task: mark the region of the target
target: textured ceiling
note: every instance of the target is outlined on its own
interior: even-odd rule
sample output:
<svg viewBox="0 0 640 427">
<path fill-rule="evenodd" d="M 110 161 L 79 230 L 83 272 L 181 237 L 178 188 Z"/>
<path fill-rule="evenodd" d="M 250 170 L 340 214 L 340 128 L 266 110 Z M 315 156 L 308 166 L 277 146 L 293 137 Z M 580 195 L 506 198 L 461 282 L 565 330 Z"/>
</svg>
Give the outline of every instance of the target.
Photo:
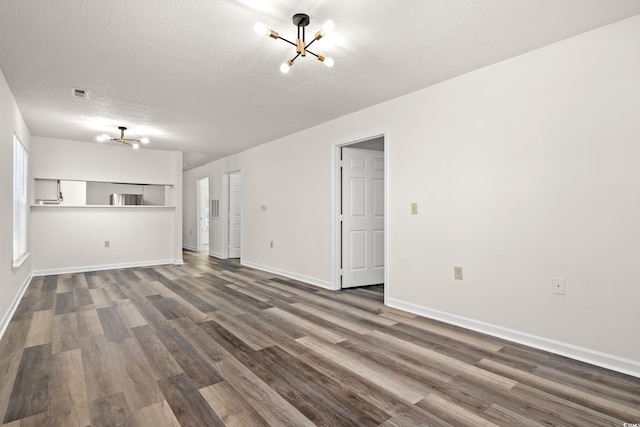
<svg viewBox="0 0 640 427">
<path fill-rule="evenodd" d="M 0 0 L 0 67 L 14 95 L 32 135 L 92 142 L 99 133 L 118 134 L 117 125 L 129 126 L 128 136 L 148 136 L 152 141 L 150 148 L 184 151 L 188 168 L 225 156 L 531 50 L 640 13 L 640 0 L 193 0 L 179 2 L 172 0 Z M 331 70 L 309 56 L 298 61 L 287 75 L 280 74 L 279 65 L 292 55 L 293 46 L 253 33 L 252 26 L 258 20 L 290 39 L 295 39 L 296 28 L 290 18 L 297 11 L 311 15 L 310 36 L 329 18 L 337 25 L 333 39 L 322 39 L 314 44 L 314 52 L 333 57 L 336 64 Z M 88 100 L 71 97 L 73 87 L 89 90 Z"/>
</svg>

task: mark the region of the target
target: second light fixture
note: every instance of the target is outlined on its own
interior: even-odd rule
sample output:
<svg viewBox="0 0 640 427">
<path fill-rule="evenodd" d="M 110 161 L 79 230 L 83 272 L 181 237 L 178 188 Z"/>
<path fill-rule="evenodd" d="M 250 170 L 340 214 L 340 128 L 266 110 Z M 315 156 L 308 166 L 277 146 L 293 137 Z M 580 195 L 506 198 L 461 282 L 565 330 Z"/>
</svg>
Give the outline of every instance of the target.
<svg viewBox="0 0 640 427">
<path fill-rule="evenodd" d="M 254 24 L 254 31 L 261 35 L 266 35 L 274 39 L 280 39 L 296 47 L 296 55 L 280 66 L 280 71 L 286 74 L 299 56 L 305 57 L 307 53 L 314 56 L 325 65 L 330 68 L 335 64 L 333 59 L 313 52 L 307 49 L 315 42 L 320 39 L 333 30 L 335 24 L 330 20 L 326 21 L 323 26 L 315 35 L 313 40 L 307 45 L 305 38 L 305 27 L 309 25 L 310 19 L 308 15 L 303 13 L 297 13 L 292 17 L 293 24 L 297 26 L 297 39 L 295 43 L 280 36 L 276 31 L 269 29 L 261 23 Z"/>
<path fill-rule="evenodd" d="M 120 138 L 111 137 L 105 134 L 101 135 L 96 138 L 99 142 L 111 141 L 115 141 L 122 145 L 128 146 L 134 149 L 139 149 L 139 143 L 148 144 L 150 139 L 146 138 L 125 138 L 124 132 L 128 129 L 123 126 L 117 127 L 120 131 Z"/>
</svg>

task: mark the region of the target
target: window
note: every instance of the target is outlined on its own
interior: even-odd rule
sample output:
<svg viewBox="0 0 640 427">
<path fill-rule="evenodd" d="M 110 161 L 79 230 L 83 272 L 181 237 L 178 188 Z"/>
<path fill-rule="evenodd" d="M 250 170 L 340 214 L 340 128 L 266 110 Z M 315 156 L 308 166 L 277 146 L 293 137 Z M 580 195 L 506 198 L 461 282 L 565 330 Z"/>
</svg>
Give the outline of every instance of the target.
<svg viewBox="0 0 640 427">
<path fill-rule="evenodd" d="M 28 154 L 18 137 L 14 134 L 14 165 L 13 170 L 14 186 L 13 205 L 14 209 L 13 216 L 13 266 L 19 266 L 27 255 L 27 190 Z"/>
</svg>

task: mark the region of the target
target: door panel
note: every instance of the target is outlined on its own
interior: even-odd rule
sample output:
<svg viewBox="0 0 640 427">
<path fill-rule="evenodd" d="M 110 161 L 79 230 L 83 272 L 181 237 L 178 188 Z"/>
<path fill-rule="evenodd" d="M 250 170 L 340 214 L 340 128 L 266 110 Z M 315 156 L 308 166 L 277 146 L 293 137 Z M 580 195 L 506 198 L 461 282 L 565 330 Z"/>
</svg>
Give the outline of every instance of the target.
<svg viewBox="0 0 640 427">
<path fill-rule="evenodd" d="M 229 258 L 240 258 L 241 254 L 241 175 L 238 173 L 233 173 L 229 175 Z"/>
<path fill-rule="evenodd" d="M 384 279 L 384 152 L 344 147 L 342 151 L 342 237 L 342 288 L 383 283 Z"/>
<path fill-rule="evenodd" d="M 364 270 L 366 267 L 366 230 L 351 230 L 350 233 L 350 271 Z"/>
<path fill-rule="evenodd" d="M 209 177 L 198 180 L 198 195 L 200 199 L 199 204 L 199 223 L 200 245 L 209 245 Z M 198 250 L 202 249 L 200 246 Z"/>
<path fill-rule="evenodd" d="M 365 217 L 366 213 L 366 179 L 357 177 L 352 177 L 349 179 L 350 183 L 350 213 L 352 217 Z"/>
<path fill-rule="evenodd" d="M 373 179 L 372 183 L 373 187 L 372 216 L 379 218 L 384 218 L 384 179 Z M 381 172 L 384 173 L 384 171 Z"/>
<path fill-rule="evenodd" d="M 373 233 L 374 244 L 373 245 L 373 268 L 379 268 L 384 269 L 384 230 L 374 230 Z"/>
</svg>

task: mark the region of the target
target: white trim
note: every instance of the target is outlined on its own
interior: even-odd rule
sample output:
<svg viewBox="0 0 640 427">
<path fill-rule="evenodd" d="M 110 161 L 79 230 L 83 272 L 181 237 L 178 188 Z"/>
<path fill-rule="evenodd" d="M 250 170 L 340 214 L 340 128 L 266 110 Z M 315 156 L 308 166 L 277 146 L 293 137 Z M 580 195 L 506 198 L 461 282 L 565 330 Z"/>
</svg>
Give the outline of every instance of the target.
<svg viewBox="0 0 640 427">
<path fill-rule="evenodd" d="M 222 254 L 217 252 L 209 251 L 209 253 L 208 255 L 219 259 L 223 259 L 223 255 Z"/>
<path fill-rule="evenodd" d="M 332 284 L 330 282 L 311 277 L 274 268 L 258 264 L 245 260 L 241 260 L 241 265 L 242 265 L 256 269 L 275 274 L 296 280 L 325 289 L 333 290 Z"/>
<path fill-rule="evenodd" d="M 182 247 L 184 249 L 191 250 L 189 251 L 197 252 L 197 250 L 194 246 L 183 244 Z"/>
<path fill-rule="evenodd" d="M 18 260 L 12 263 L 12 270 L 16 270 L 20 268 L 25 261 L 31 256 L 31 252 L 27 252 L 20 256 Z"/>
<path fill-rule="evenodd" d="M 387 298 L 386 305 L 415 314 L 489 335 L 550 352 L 594 365 L 640 378 L 640 361 L 629 359 L 583 347 L 499 326 L 468 318 L 392 298 Z"/>
<path fill-rule="evenodd" d="M 22 298 L 27 290 L 33 276 L 32 274 L 29 274 L 20 288 L 18 292 L 14 298 L 9 308 L 2 318 L 0 322 L 0 338 L 1 340 L 8 327 L 10 322 L 14 315 L 17 309 Z"/>
<path fill-rule="evenodd" d="M 170 264 L 177 265 L 181 265 L 184 263 L 182 259 L 168 259 L 166 260 L 155 260 L 135 262 L 129 263 L 111 264 L 87 266 L 70 267 L 54 269 L 39 270 L 35 270 L 31 273 L 34 277 L 39 276 L 62 274 L 68 274 L 85 272 L 106 270 L 130 268 L 135 267 L 144 267 L 160 265 L 166 265 Z"/>
</svg>

